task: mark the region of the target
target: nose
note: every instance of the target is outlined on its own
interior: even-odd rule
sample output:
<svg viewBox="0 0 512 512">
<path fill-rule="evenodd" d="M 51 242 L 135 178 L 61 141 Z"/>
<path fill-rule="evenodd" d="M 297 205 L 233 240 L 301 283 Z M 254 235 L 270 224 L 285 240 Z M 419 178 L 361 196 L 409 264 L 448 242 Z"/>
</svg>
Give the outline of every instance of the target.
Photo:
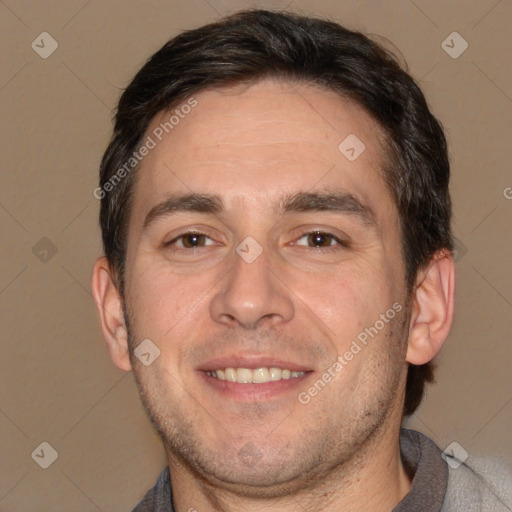
<svg viewBox="0 0 512 512">
<path fill-rule="evenodd" d="M 235 253 L 233 267 L 227 275 L 218 291 L 213 297 L 210 304 L 210 313 L 213 320 L 218 323 L 233 327 L 241 327 L 247 329 L 276 326 L 292 319 L 294 315 L 294 305 L 291 299 L 292 293 L 286 285 L 278 276 L 279 269 L 272 263 L 268 253 L 264 250 L 256 260 L 249 263 Z"/>
</svg>

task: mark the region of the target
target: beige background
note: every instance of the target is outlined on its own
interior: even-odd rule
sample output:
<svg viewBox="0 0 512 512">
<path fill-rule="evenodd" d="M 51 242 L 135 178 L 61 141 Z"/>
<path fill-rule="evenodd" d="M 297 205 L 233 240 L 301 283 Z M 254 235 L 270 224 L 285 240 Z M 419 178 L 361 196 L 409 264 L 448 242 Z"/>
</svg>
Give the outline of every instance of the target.
<svg viewBox="0 0 512 512">
<path fill-rule="evenodd" d="M 473 457 L 480 453 L 503 455 L 512 460 L 511 423 L 512 418 L 511 325 L 512 292 L 511 241 L 512 183 L 510 164 L 512 109 L 511 37 L 512 3 L 507 0 L 440 1 L 412 0 L 254 2 L 207 0 L 134 2 L 0 0 L 1 77 L 0 90 L 2 178 L 0 192 L 1 260 L 0 279 L 1 330 L 0 473 L 0 511 L 130 511 L 165 465 L 162 447 L 140 405 L 132 375 L 117 370 L 110 361 L 100 330 L 89 286 L 92 263 L 101 250 L 97 218 L 99 202 L 91 195 L 96 184 L 98 164 L 110 134 L 112 111 L 121 91 L 148 56 L 182 29 L 195 27 L 237 9 L 253 5 L 282 8 L 332 17 L 350 27 L 385 36 L 399 48 L 425 92 L 432 109 L 446 127 L 453 169 L 452 189 L 455 214 L 455 232 L 459 241 L 457 306 L 454 327 L 439 359 L 438 383 L 430 389 L 424 405 L 408 424 L 432 437 L 443 449 L 455 440 Z M 44 441 L 58 451 L 58 459 L 47 469 L 40 468 L 30 455 Z M 42 59 L 30 45 L 45 30 L 60 46 L 48 59 Z M 455 60 L 440 45 L 455 30 L 470 44 L 467 50 Z M 57 252 L 53 255 L 43 236 L 52 241 Z"/>
</svg>

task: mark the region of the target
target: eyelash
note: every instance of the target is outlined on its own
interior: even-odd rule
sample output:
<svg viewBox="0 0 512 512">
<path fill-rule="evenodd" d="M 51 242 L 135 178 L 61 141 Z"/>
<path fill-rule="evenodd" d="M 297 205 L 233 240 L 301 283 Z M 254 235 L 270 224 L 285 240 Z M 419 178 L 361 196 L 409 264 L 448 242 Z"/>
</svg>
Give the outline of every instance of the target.
<svg viewBox="0 0 512 512">
<path fill-rule="evenodd" d="M 346 241 L 341 239 L 329 231 L 315 230 L 305 232 L 298 237 L 291 245 L 298 245 L 297 241 L 314 234 L 330 237 L 330 238 L 337 243 L 323 247 L 307 246 L 308 248 L 313 249 L 327 251 L 336 250 L 337 245 L 347 249 L 350 244 Z M 178 241 L 183 239 L 188 236 L 202 236 L 210 240 L 213 240 L 204 233 L 197 231 L 192 231 L 181 234 L 170 241 L 163 244 L 165 248 L 175 245 Z M 201 249 L 206 246 L 201 246 L 199 247 L 180 247 L 176 250 L 188 251 L 194 249 Z"/>
<path fill-rule="evenodd" d="M 170 241 L 163 243 L 164 247 L 168 247 L 174 245 L 178 240 L 183 239 L 188 236 L 202 236 L 211 240 L 213 240 L 204 233 L 197 231 L 191 231 L 189 232 L 183 233 Z M 199 248 L 203 248 L 201 247 L 194 247 L 190 248 L 184 247 L 182 247 L 177 250 L 187 250 Z"/>
<path fill-rule="evenodd" d="M 318 250 L 329 251 L 336 250 L 340 246 L 344 248 L 348 248 L 349 246 L 348 242 L 338 237 L 332 233 L 328 231 L 317 230 L 313 230 L 304 233 L 298 238 L 296 240 L 292 245 L 296 245 L 298 241 L 302 239 L 311 235 L 321 235 L 326 236 L 331 238 L 336 244 L 329 245 L 321 247 L 311 246 L 307 246 L 308 248 Z"/>
</svg>

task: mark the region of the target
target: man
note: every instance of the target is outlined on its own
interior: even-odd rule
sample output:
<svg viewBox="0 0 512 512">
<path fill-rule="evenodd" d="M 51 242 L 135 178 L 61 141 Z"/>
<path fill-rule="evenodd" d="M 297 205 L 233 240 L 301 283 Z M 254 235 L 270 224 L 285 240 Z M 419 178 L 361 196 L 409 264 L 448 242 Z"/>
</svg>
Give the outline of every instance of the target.
<svg viewBox="0 0 512 512">
<path fill-rule="evenodd" d="M 446 338 L 452 324 L 455 280 L 450 222 L 449 167 L 445 137 L 417 85 L 388 52 L 364 36 L 330 22 L 269 11 L 246 11 L 173 38 L 146 63 L 120 98 L 113 137 L 102 161 L 97 196 L 102 199 L 100 217 L 105 255 L 96 262 L 92 284 L 104 335 L 114 364 L 126 371 L 133 370 L 143 403 L 163 442 L 169 465 L 135 511 L 385 511 L 510 510 L 491 484 L 466 465 L 450 470 L 438 447 L 422 434 L 400 429 L 404 415 L 411 415 L 421 402 L 425 383 L 434 380 L 431 362 Z"/>
</svg>

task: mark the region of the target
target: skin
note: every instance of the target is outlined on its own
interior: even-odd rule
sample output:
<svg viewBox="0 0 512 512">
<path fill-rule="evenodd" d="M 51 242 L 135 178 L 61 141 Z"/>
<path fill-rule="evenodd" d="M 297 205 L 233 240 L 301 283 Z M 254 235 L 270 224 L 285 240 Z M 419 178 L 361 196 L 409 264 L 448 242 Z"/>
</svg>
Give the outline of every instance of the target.
<svg viewBox="0 0 512 512">
<path fill-rule="evenodd" d="M 92 286 L 108 348 L 115 365 L 127 371 L 133 370 L 143 402 L 164 443 L 171 474 L 175 510 L 245 510 L 314 511 L 391 510 L 410 491 L 411 479 L 402 466 L 398 444 L 408 363 L 422 364 L 434 358 L 449 332 L 453 316 L 454 268 L 451 255 L 441 252 L 419 273 L 412 297 L 406 297 L 404 263 L 400 253 L 399 216 L 382 176 L 383 136 L 376 122 L 354 103 L 314 86 L 265 81 L 249 86 L 196 93 L 197 106 L 144 158 L 138 175 L 129 227 L 126 267 L 125 319 L 122 301 L 105 257 L 95 263 Z M 303 381 L 283 393 L 239 399 L 219 393 L 196 368 L 206 361 L 224 354 L 268 354 L 304 365 L 311 371 Z M 377 226 L 372 227 L 354 215 L 329 211 L 279 213 L 275 207 L 287 194 L 347 191 L 372 210 Z M 397 301 L 404 308 L 304 406 L 297 398 L 299 392 L 308 390 L 349 348 L 360 332 L 371 326 Z M 170 194 L 194 193 L 220 195 L 224 208 L 218 213 L 183 212 L 159 218 L 145 230 L 143 226 L 147 213 Z M 133 356 L 133 348 L 148 337 L 160 349 L 160 356 L 148 367 Z M 349 161 L 337 147 L 350 134 L 356 134 L 367 148 L 355 161 Z M 234 250 L 249 235 L 264 249 L 254 262 L 248 263 Z M 178 237 L 188 228 L 206 235 L 198 248 L 186 248 Z M 305 233 L 323 231 L 348 242 L 347 247 L 328 237 L 324 246 L 315 247 Z M 163 112 L 152 121 L 148 134 L 169 116 Z"/>
</svg>

